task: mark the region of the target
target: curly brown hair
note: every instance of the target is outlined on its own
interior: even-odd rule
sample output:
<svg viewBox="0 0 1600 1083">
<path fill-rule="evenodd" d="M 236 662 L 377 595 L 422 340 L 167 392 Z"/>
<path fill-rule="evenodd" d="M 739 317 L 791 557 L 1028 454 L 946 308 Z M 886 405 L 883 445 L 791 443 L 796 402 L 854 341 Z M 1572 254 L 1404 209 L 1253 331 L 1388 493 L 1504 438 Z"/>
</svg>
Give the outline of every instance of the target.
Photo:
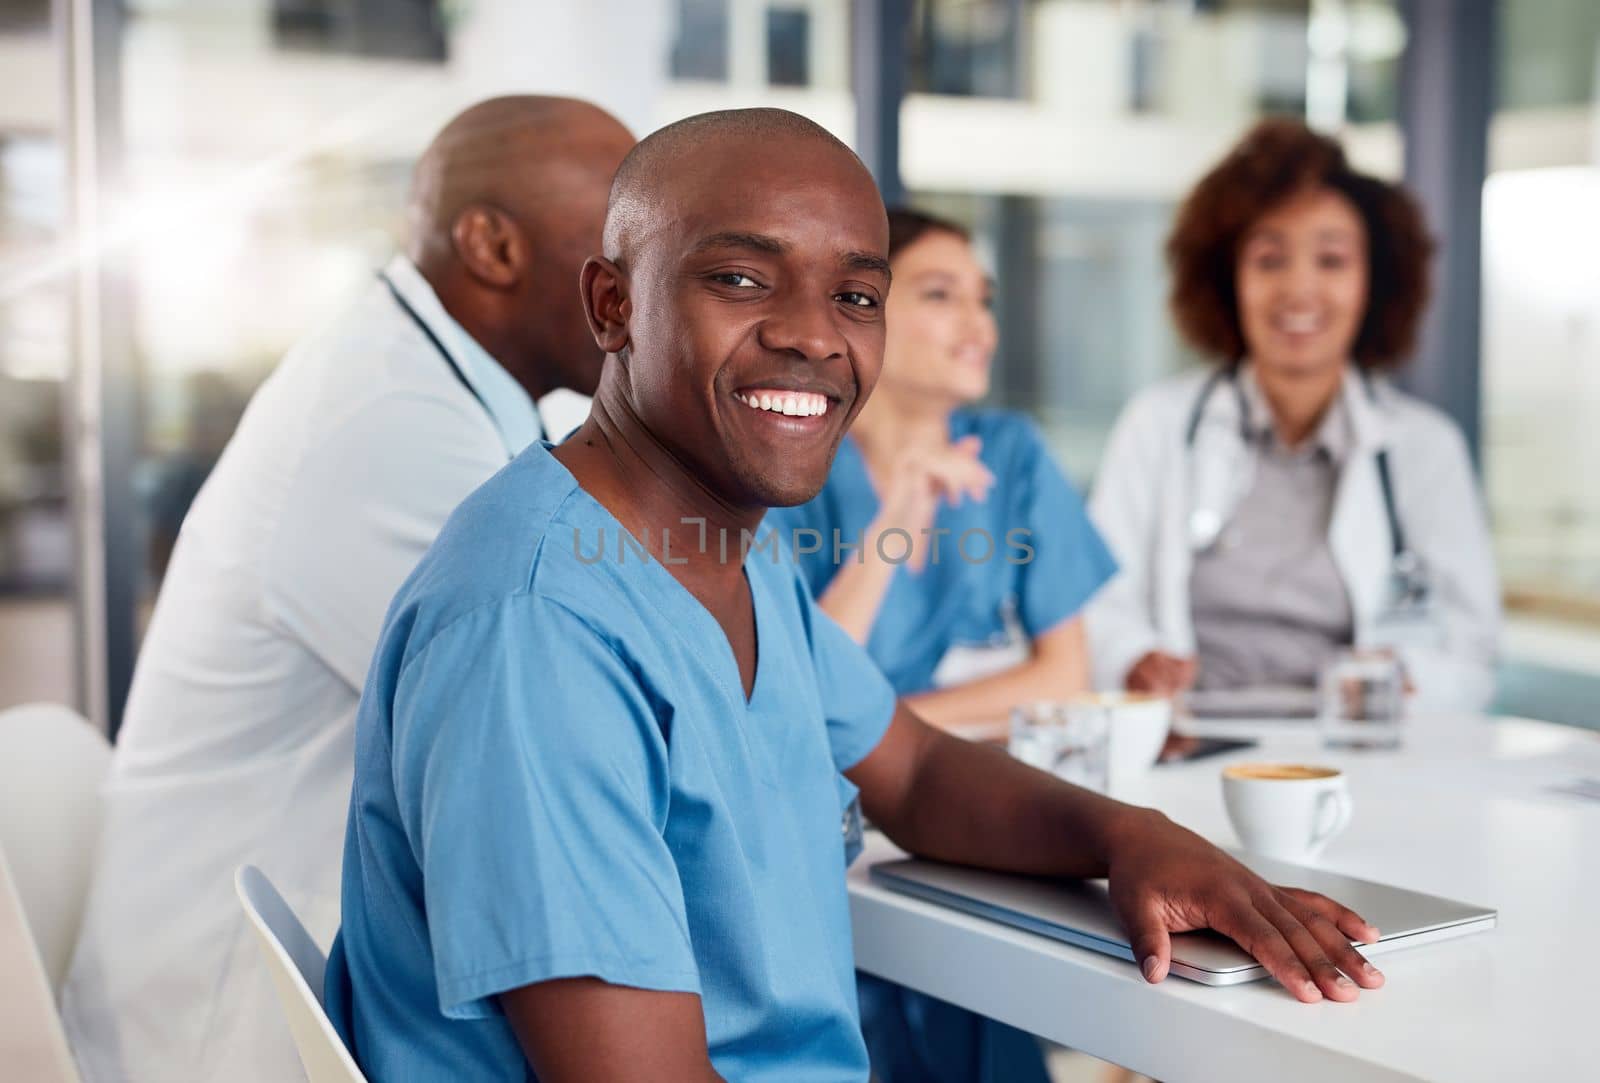
<svg viewBox="0 0 1600 1083">
<path fill-rule="evenodd" d="M 1352 170 L 1339 143 L 1291 119 L 1262 120 L 1195 186 L 1181 206 L 1165 250 L 1172 273 L 1171 308 L 1181 334 L 1199 350 L 1231 363 L 1246 354 L 1236 294 L 1237 258 L 1243 238 L 1263 213 L 1308 189 L 1327 188 L 1344 195 L 1365 223 L 1369 284 L 1367 307 L 1351 353 L 1363 368 L 1393 367 L 1410 356 L 1430 291 L 1430 264 L 1434 245 L 1418 202 L 1403 188 Z"/>
</svg>

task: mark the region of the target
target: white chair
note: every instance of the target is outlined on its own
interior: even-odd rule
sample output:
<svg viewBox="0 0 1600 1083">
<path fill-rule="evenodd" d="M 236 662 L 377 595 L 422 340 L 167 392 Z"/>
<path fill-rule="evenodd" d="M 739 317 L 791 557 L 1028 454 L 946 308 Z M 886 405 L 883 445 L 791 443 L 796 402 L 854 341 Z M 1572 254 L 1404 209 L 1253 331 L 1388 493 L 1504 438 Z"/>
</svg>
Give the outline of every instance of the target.
<svg viewBox="0 0 1600 1083">
<path fill-rule="evenodd" d="M 309 1083 L 367 1083 L 326 1014 L 321 994 L 327 959 L 282 896 L 259 869 L 248 864 L 236 870 L 235 889 L 258 937 Z"/>
<path fill-rule="evenodd" d="M 0 850 L 4 853 L 53 995 L 57 993 L 74 950 L 93 869 L 102 816 L 101 791 L 112 753 L 103 735 L 73 710 L 56 704 L 26 704 L 0 712 Z"/>
<path fill-rule="evenodd" d="M 69 1050 L 51 988 L 8 867 L 4 851 L 0 849 L 0 1006 L 0 1064 L 6 1079 L 28 1080 L 32 1083 L 79 1083 L 79 1078 Z"/>
</svg>

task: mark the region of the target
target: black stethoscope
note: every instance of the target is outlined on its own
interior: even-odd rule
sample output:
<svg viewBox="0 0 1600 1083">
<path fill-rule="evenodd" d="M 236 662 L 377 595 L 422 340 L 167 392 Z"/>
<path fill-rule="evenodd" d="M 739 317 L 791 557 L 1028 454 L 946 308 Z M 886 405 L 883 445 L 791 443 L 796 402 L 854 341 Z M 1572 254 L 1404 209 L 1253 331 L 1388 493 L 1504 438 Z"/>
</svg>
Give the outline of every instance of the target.
<svg viewBox="0 0 1600 1083">
<path fill-rule="evenodd" d="M 432 345 L 460 383 L 493 420 L 493 414 L 485 401 L 466 376 L 462 369 L 435 332 L 405 298 L 399 289 L 384 271 L 379 271 L 377 276 L 384 284 L 397 305 L 410 319 Z"/>
<path fill-rule="evenodd" d="M 1430 592 L 1429 578 L 1422 559 L 1408 544 L 1398 512 L 1388 448 L 1379 448 L 1374 458 L 1386 513 L 1391 543 L 1390 590 L 1390 608 L 1394 610 L 1419 609 L 1427 605 Z M 1204 383 L 1190 413 L 1185 434 L 1185 448 L 1192 454 L 1206 405 L 1220 384 L 1227 380 L 1234 392 L 1240 419 L 1240 437 L 1247 445 L 1253 441 L 1251 414 L 1248 402 L 1238 378 L 1239 364 L 1235 363 L 1214 371 Z M 1197 508 L 1191 512 L 1190 536 L 1208 536 L 1214 539 L 1222 525 L 1222 516 L 1213 509 Z M 1376 391 L 1369 376 L 1363 371 L 1360 376 L 1370 402 L 1377 403 Z"/>
</svg>

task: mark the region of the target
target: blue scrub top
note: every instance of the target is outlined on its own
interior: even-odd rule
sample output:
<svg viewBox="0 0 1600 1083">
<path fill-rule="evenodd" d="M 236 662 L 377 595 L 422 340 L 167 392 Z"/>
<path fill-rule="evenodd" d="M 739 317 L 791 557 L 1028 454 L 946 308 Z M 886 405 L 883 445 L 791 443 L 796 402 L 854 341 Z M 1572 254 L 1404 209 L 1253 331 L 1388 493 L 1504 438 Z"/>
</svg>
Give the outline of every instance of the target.
<svg viewBox="0 0 1600 1083">
<path fill-rule="evenodd" d="M 1083 501 L 1052 458 L 1036 426 L 1021 414 L 998 410 L 960 410 L 951 415 L 950 434 L 952 441 L 975 435 L 981 440 L 980 458 L 996 478 L 987 500 L 940 506 L 933 527 L 940 531 L 938 561 L 915 573 L 903 566 L 896 570 L 869 637 L 868 650 L 901 696 L 933 688 L 935 670 L 951 647 L 1003 646 L 1015 628 L 1030 641 L 1075 615 L 1116 570 L 1114 558 L 1089 519 Z M 842 566 L 834 561 L 833 532 L 846 543 L 858 542 L 880 507 L 858 445 L 848 436 L 841 446 L 826 485 L 818 496 L 802 506 L 772 510 L 765 520 L 789 538 L 799 536 L 797 551 L 811 547 L 813 536 L 794 533 L 801 528 L 817 531 L 823 540 L 819 551 L 797 556 L 813 593 L 820 595 Z M 985 560 L 986 537 L 993 540 L 993 553 Z M 839 550 L 845 562 L 855 558 L 853 550 Z M 898 554 L 898 542 L 886 551 Z"/>
<path fill-rule="evenodd" d="M 617 559 L 622 527 L 538 444 L 490 480 L 458 509 L 392 604 L 358 712 L 355 772 L 342 884 L 343 925 L 329 960 L 325 989 L 330 1016 L 370 1079 L 523 1078 L 529 1068 L 495 997 L 523 985 L 572 976 L 701 995 L 712 1063 L 726 1079 L 865 1080 L 868 1069 L 857 1013 L 845 879 L 852 786 L 841 774 L 877 745 L 893 713 L 894 695 L 865 653 L 820 611 L 785 553 L 754 549 L 744 563 L 756 614 L 759 658 L 753 692 L 747 702 L 734 656 L 717 621 L 660 565 L 629 548 Z"/>
</svg>

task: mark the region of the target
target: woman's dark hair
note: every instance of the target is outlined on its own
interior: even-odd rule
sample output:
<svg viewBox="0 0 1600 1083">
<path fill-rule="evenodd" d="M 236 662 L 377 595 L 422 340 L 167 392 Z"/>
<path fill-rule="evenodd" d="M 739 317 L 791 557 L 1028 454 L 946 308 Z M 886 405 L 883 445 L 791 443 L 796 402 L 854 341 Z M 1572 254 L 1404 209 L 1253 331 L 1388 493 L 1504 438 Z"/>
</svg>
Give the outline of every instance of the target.
<svg viewBox="0 0 1600 1083">
<path fill-rule="evenodd" d="M 1242 240 L 1262 214 L 1306 190 L 1324 188 L 1340 193 L 1354 206 L 1364 224 L 1367 243 L 1369 286 L 1367 308 L 1351 352 L 1362 368 L 1394 367 L 1410 355 L 1430 290 L 1430 261 L 1434 246 L 1419 204 L 1405 189 L 1353 170 L 1338 142 L 1290 119 L 1272 119 L 1259 122 L 1193 189 L 1180 208 L 1166 248 L 1172 274 L 1171 307 L 1180 332 L 1196 347 L 1223 360 L 1236 360 L 1246 353 L 1236 294 L 1237 259 Z"/>
<path fill-rule="evenodd" d="M 896 207 L 888 209 L 888 217 L 890 232 L 889 257 L 892 261 L 900 252 L 925 236 L 934 233 L 943 233 L 953 235 L 965 241 L 971 240 L 968 231 L 956 223 L 934 215 L 904 207 Z"/>
</svg>

